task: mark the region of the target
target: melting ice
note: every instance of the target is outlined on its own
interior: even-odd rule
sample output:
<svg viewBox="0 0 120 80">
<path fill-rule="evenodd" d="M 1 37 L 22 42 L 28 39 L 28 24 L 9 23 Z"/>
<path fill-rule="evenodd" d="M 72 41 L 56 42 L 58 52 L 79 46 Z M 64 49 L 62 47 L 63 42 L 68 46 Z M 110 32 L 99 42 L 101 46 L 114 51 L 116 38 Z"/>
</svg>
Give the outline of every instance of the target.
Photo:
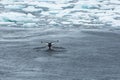
<svg viewBox="0 0 120 80">
<path fill-rule="evenodd" d="M 90 27 L 94 26 L 95 27 L 104 26 L 115 27 L 119 27 L 120 25 L 120 24 L 117 23 L 120 21 L 120 1 L 118 0 L 80 0 L 42 0 L 22 0 L 1 0 L 0 3 L 0 11 L 1 9 L 0 18 L 0 24 L 3 25 L 7 24 L 8 22 L 12 24 L 9 25 L 17 24 L 21 23 L 21 27 L 24 26 L 24 27 L 29 25 L 27 24 L 32 24 L 38 26 L 38 23 L 40 23 L 44 20 L 47 24 L 52 25 L 65 25 L 63 24 L 74 26 L 80 27 L 78 26 Z M 43 22 L 42 24 L 44 24 Z"/>
</svg>

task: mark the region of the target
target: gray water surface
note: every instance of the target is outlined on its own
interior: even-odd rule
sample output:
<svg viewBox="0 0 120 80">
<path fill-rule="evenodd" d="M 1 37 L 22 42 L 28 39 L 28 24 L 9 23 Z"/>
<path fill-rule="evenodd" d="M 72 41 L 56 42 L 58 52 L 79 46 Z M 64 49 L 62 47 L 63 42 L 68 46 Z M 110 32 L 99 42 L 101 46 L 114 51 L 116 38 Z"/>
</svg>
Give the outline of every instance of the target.
<svg viewBox="0 0 120 80">
<path fill-rule="evenodd" d="M 1 33 L 0 42 L 0 78 L 2 80 L 119 80 L 120 78 L 120 59 L 119 61 L 120 56 L 119 51 L 120 53 L 120 45 L 119 41 L 120 37 L 119 33 L 113 31 L 95 30 L 84 30 L 86 29 L 78 30 L 66 30 L 60 29 L 60 32 L 52 29 L 47 31 L 39 32 L 40 29 L 32 29 L 28 28 L 24 29 L 20 28 L 10 28 L 1 27 L 2 32 L 0 32 Z M 54 50 L 50 51 L 47 47 L 45 48 L 41 48 L 47 45 L 40 42 L 45 40 L 52 41 L 58 40 L 60 41 L 53 46 L 55 46 Z M 50 34 L 45 34 L 48 33 Z"/>
</svg>

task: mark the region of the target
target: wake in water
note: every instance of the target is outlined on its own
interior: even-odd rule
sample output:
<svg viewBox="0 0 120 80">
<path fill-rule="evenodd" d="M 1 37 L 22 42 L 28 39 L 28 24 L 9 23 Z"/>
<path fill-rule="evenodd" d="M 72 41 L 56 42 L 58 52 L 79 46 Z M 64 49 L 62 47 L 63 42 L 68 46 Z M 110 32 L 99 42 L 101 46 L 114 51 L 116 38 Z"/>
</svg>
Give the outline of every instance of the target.
<svg viewBox="0 0 120 80">
<path fill-rule="evenodd" d="M 53 52 L 56 52 L 57 51 L 57 52 L 65 51 L 65 48 L 62 47 L 57 47 L 54 45 L 55 43 L 59 42 L 58 40 L 57 41 L 41 41 L 41 43 L 44 43 L 48 45 L 43 47 L 36 47 L 36 48 L 34 48 L 35 50 L 39 51 L 40 50 L 43 50 L 46 49 L 46 51 L 53 51 Z M 47 49 L 46 49 L 47 48 Z"/>
</svg>

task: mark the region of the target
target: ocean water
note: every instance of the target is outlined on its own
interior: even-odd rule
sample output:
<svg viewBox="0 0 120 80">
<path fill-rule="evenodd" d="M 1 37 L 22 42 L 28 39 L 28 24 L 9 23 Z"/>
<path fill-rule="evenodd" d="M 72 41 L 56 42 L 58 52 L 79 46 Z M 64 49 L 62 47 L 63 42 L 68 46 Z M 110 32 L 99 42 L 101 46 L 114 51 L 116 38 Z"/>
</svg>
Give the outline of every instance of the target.
<svg viewBox="0 0 120 80">
<path fill-rule="evenodd" d="M 120 0 L 0 0 L 0 80 L 120 80 L 120 53 L 120 23 L 119 25 L 120 19 Z M 53 46 L 53 50 L 48 50 L 46 42 L 54 42 Z M 59 42 L 56 41 L 59 40 Z"/>
</svg>

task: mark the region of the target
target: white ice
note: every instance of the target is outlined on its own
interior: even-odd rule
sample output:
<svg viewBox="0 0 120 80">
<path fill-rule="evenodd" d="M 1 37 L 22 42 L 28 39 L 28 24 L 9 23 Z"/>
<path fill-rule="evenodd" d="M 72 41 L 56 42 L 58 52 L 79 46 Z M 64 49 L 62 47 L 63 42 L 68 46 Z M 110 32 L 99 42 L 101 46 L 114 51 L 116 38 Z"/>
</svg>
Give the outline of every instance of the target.
<svg viewBox="0 0 120 80">
<path fill-rule="evenodd" d="M 4 12 L 0 14 L 0 21 L 3 22 L 24 22 L 22 23 L 31 22 L 35 22 L 39 20 L 33 15 L 29 13 L 29 14 L 20 13 L 16 12 L 8 12 L 6 13 Z"/>
<path fill-rule="evenodd" d="M 10 9 L 19 9 L 19 10 L 24 8 L 26 6 L 22 5 L 18 5 L 14 4 L 16 5 L 7 5 L 3 8 Z"/>
<path fill-rule="evenodd" d="M 119 26 L 119 24 L 116 24 L 120 21 L 119 17 L 115 17 L 114 15 L 119 15 L 120 13 L 120 6 L 119 8 L 120 1 L 118 0 L 83 0 L 48 0 L 13 0 L 1 0 L 0 3 L 4 5 L 4 11 L 1 11 L 0 16 L 0 22 L 4 23 L 7 22 L 22 22 L 23 24 L 27 22 L 28 23 L 37 23 L 41 20 L 40 16 L 49 16 L 52 22 L 49 23 L 52 24 L 56 24 L 58 22 L 63 22 L 58 20 L 61 19 L 65 19 L 69 24 L 73 25 L 72 24 L 88 25 L 87 24 L 95 25 L 96 23 L 103 24 L 103 23 L 106 24 L 110 23 L 112 27 L 113 26 Z M 22 11 L 20 12 L 8 12 L 10 11 L 6 9 L 15 10 Z M 31 17 L 29 14 L 29 13 L 33 13 Z M 25 12 L 23 14 L 22 10 L 23 11 Z M 55 19 L 56 17 L 56 20 L 52 20 Z M 40 22 L 43 24 L 45 23 Z M 35 13 L 36 15 L 33 14 Z M 2 5 L 1 6 L 2 8 Z M 70 23 L 69 22 L 70 20 Z"/>
<path fill-rule="evenodd" d="M 30 12 L 38 12 L 42 10 L 43 9 L 37 9 L 33 6 L 28 6 L 28 7 L 23 9 L 23 11 Z"/>
</svg>

